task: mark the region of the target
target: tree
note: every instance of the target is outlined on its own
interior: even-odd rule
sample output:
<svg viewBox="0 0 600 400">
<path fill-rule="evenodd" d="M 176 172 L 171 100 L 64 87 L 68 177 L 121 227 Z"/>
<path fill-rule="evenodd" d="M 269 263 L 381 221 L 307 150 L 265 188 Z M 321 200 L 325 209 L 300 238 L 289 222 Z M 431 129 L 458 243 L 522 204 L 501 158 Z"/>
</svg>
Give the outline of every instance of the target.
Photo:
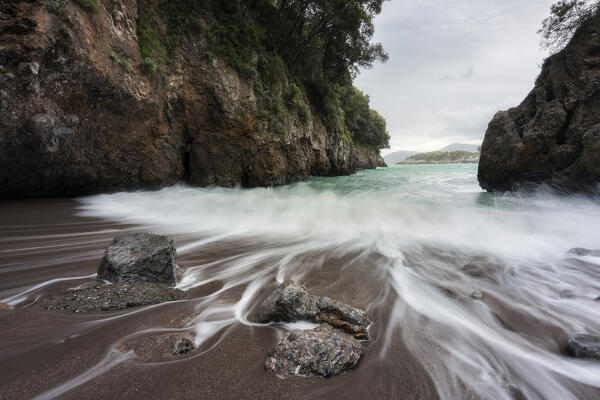
<svg viewBox="0 0 600 400">
<path fill-rule="evenodd" d="M 541 47 L 548 49 L 553 53 L 560 51 L 570 40 L 579 27 L 600 11 L 600 0 L 561 0 L 551 6 L 551 15 L 542 21 L 542 28 L 537 32 L 542 35 Z"/>
<path fill-rule="evenodd" d="M 280 18 L 278 22 L 280 29 L 278 49 L 289 65 L 304 73 L 318 67 L 320 76 L 326 81 L 344 84 L 349 84 L 360 68 L 369 68 L 375 62 L 380 61 L 385 62 L 388 57 L 380 43 L 370 43 L 374 32 L 373 18 L 381 12 L 383 0 L 279 0 L 275 2 Z"/>
</svg>

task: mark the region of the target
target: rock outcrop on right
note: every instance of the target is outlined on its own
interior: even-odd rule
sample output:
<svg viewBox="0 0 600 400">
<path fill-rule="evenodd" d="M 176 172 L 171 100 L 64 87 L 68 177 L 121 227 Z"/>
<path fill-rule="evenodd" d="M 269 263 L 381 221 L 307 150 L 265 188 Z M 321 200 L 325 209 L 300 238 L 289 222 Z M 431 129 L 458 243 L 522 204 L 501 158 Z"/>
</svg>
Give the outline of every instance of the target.
<svg viewBox="0 0 600 400">
<path fill-rule="evenodd" d="M 481 151 L 478 175 L 480 186 L 489 191 L 515 190 L 531 183 L 543 183 L 573 190 L 592 188 L 600 182 L 600 15 L 596 15 L 579 28 L 568 45 L 562 51 L 546 59 L 534 88 L 519 106 L 496 114 L 487 129 Z"/>
</svg>

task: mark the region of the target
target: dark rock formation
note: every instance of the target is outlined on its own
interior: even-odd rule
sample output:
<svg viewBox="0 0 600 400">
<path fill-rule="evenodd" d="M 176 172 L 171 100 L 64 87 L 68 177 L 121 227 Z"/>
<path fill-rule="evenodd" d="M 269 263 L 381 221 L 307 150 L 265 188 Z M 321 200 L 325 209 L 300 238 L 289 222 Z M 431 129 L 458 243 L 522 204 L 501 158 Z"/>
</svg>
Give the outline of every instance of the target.
<svg viewBox="0 0 600 400">
<path fill-rule="evenodd" d="M 116 236 L 106 250 L 97 274 L 97 278 L 117 282 L 150 282 L 175 285 L 176 253 L 175 244 L 173 240 L 167 237 L 146 233 L 128 233 Z"/>
<path fill-rule="evenodd" d="M 600 360 L 600 336 L 595 336 L 584 334 L 576 334 L 568 337 L 567 340 L 566 349 L 568 354 L 573 357 L 592 359 Z"/>
<path fill-rule="evenodd" d="M 290 322 L 302 320 L 308 320 L 316 322 L 325 322 L 336 328 L 343 330 L 358 339 L 369 339 L 367 328 L 371 323 L 364 311 L 325 297 L 314 296 L 309 294 L 304 286 L 295 283 L 288 280 L 280 285 L 263 303 L 258 311 L 257 318 L 258 322 Z"/>
<path fill-rule="evenodd" d="M 596 16 L 578 30 L 566 48 L 546 60 L 534 88 L 518 107 L 497 113 L 489 125 L 482 145 L 478 176 L 481 187 L 490 191 L 513 190 L 529 183 L 544 183 L 574 189 L 591 188 L 600 181 L 600 14 Z"/>
<path fill-rule="evenodd" d="M 568 251 L 567 254 L 571 254 L 579 256 L 585 256 L 600 257 L 600 250 L 592 250 L 584 248 L 573 248 Z"/>
<path fill-rule="evenodd" d="M 325 323 L 312 330 L 296 330 L 280 340 L 268 354 L 265 367 L 278 374 L 289 375 L 316 375 L 328 377 L 339 374 L 346 370 L 354 367 L 361 357 L 363 350 L 361 343 L 351 336 L 333 328 Z"/>
<path fill-rule="evenodd" d="M 49 2 L 16 0 L 2 3 L 0 9 L 0 160 L 0 197 L 39 197 L 76 195 L 136 188 L 156 188 L 184 180 L 195 185 L 243 186 L 247 187 L 285 184 L 304 179 L 311 175 L 345 175 L 361 169 L 385 165 L 378 152 L 347 143 L 340 132 L 329 132 L 318 115 L 310 115 L 305 120 L 292 112 L 283 125 L 282 132 L 275 132 L 256 118 L 255 91 L 250 80 L 242 77 L 222 60 L 211 56 L 201 29 L 187 30 L 180 49 L 171 58 L 164 77 L 157 79 L 143 70 L 143 58 L 137 43 L 137 1 L 98 1 L 98 13 L 89 13 L 70 1 L 60 2 L 60 12 L 50 12 L 46 6 Z M 283 82 L 282 93 L 289 82 Z"/>
<path fill-rule="evenodd" d="M 187 293 L 180 290 L 163 285 L 148 282 L 104 284 L 96 281 L 91 285 L 87 285 L 80 288 L 71 289 L 60 295 L 41 300 L 44 307 L 49 310 L 68 310 L 74 312 L 109 311 L 139 306 L 156 304 L 168 301 L 188 299 Z"/>
</svg>

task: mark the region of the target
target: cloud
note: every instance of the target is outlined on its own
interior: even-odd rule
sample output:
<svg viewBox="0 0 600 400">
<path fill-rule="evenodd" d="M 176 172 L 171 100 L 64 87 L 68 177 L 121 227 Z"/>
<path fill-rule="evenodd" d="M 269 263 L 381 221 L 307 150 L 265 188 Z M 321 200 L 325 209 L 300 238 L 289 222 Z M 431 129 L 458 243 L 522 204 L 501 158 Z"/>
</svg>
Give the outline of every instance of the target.
<svg viewBox="0 0 600 400">
<path fill-rule="evenodd" d="M 433 150 L 453 142 L 481 141 L 490 120 L 496 111 L 517 105 L 532 88 L 545 54 L 540 50 L 537 32 L 541 20 L 547 16 L 553 0 L 427 0 L 397 0 L 384 3 L 383 13 L 375 20 L 376 31 L 374 39 L 382 43 L 390 55 L 390 60 L 385 64 L 377 64 L 372 69 L 361 73 L 354 84 L 370 95 L 372 106 L 386 118 L 393 148 L 412 150 Z"/>
<path fill-rule="evenodd" d="M 436 83 L 443 83 L 451 81 L 469 80 L 473 78 L 474 76 L 474 68 L 471 66 L 467 67 L 467 68 L 465 72 L 457 74 L 458 75 L 450 75 L 448 74 L 443 76 L 439 78 L 434 81 Z"/>
</svg>

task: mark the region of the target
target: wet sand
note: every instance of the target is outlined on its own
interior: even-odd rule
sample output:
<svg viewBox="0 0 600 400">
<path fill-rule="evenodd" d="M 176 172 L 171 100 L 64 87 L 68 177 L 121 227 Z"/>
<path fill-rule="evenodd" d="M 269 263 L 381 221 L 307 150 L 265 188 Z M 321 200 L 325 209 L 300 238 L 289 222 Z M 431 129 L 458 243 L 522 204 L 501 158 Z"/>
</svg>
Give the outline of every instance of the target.
<svg viewBox="0 0 600 400">
<path fill-rule="evenodd" d="M 313 294 L 328 296 L 367 310 L 374 323 L 370 330 L 372 341 L 356 369 L 348 373 L 327 379 L 293 377 L 282 379 L 264 370 L 266 354 L 284 332 L 282 326 L 250 326 L 240 323 L 229 324 L 204 341 L 192 355 L 159 363 L 146 363 L 134 356 L 103 371 L 103 360 L 118 352 L 122 343 L 149 329 L 179 329 L 189 325 L 189 321 L 215 305 L 204 300 L 226 283 L 215 281 L 189 289 L 192 300 L 111 312 L 77 314 L 69 312 L 47 311 L 39 303 L 39 298 L 56 294 L 85 280 L 58 281 L 27 294 L 28 299 L 11 310 L 0 310 L 0 399 L 57 398 L 63 399 L 138 398 L 210 399 L 219 398 L 320 398 L 437 399 L 436 389 L 430 376 L 410 352 L 402 338 L 401 329 L 388 331 L 387 323 L 395 298 L 381 282 L 386 279 L 385 272 L 376 269 L 377 260 L 355 254 L 333 255 L 316 252 L 301 261 L 320 265 L 304 276 L 303 282 Z M 84 277 L 95 273 L 104 249 L 118 231 L 139 229 L 134 226 L 77 216 L 77 202 L 70 200 L 39 200 L 0 203 L 0 299 L 13 296 L 34 285 L 58 278 Z M 185 270 L 196 265 L 252 252 L 254 248 L 264 248 L 264 243 L 216 241 L 178 257 L 178 264 Z M 249 319 L 260 303 L 277 286 L 274 274 L 270 283 L 262 286 L 249 309 Z M 249 284 L 244 283 L 230 288 L 219 296 L 221 300 L 238 301 Z M 179 248 L 198 238 L 174 236 Z"/>
</svg>

